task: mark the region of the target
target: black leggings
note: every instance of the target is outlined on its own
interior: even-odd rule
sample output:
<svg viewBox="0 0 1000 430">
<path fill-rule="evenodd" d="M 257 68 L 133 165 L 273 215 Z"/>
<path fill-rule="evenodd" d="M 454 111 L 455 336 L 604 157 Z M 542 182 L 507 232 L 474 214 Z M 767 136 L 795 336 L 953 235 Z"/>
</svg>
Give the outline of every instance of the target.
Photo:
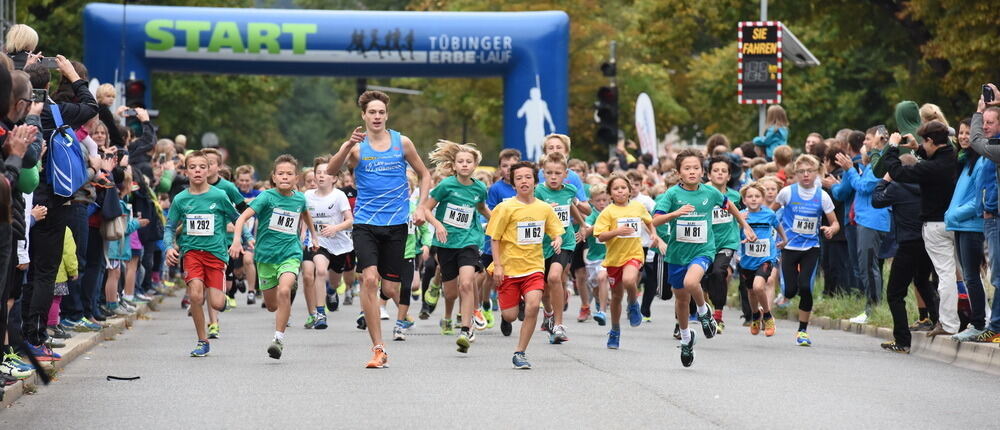
<svg viewBox="0 0 1000 430">
<path fill-rule="evenodd" d="M 716 255 L 710 268 L 702 282 L 702 286 L 714 308 L 721 311 L 726 303 L 728 287 L 727 278 L 729 274 L 729 268 L 734 252 L 732 249 L 727 249 L 723 248 L 718 250 Z"/>
<path fill-rule="evenodd" d="M 911 280 L 920 295 L 924 300 L 932 322 L 938 322 L 938 293 L 931 285 L 931 276 L 933 272 L 933 265 L 926 251 L 923 240 L 919 239 L 900 243 L 890 270 L 886 295 L 889 308 L 893 318 L 894 327 L 893 332 L 895 341 L 902 346 L 910 346 L 912 338 L 908 326 L 909 322 L 904 302 Z"/>
<path fill-rule="evenodd" d="M 641 314 L 645 317 L 651 317 L 651 305 L 658 292 L 667 294 L 664 300 L 669 299 L 672 294 L 671 288 L 667 281 L 666 264 L 662 254 L 656 253 L 652 262 L 644 263 L 643 270 L 644 281 L 643 282 L 643 291 L 640 309 Z M 644 256 L 649 252 L 646 249 Z"/>
<path fill-rule="evenodd" d="M 812 283 L 820 256 L 820 250 L 817 246 L 804 251 L 790 250 L 783 250 L 781 256 L 781 268 L 784 281 L 784 296 L 789 300 L 793 299 L 796 295 L 800 295 L 799 310 L 811 313 L 813 305 Z"/>
</svg>

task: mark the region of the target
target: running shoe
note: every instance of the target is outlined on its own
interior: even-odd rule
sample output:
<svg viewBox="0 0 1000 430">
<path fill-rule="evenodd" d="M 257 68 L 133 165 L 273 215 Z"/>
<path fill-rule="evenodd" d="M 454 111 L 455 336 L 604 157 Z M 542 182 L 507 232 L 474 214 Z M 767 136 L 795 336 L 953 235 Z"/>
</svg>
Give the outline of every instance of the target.
<svg viewBox="0 0 1000 430">
<path fill-rule="evenodd" d="M 403 320 L 401 321 L 397 320 L 397 325 L 401 326 L 404 330 L 407 330 L 413 327 L 414 323 L 414 322 L 409 319 L 407 316 L 407 320 Z"/>
<path fill-rule="evenodd" d="M 339 295 L 335 292 L 331 294 L 327 294 L 326 299 L 326 305 L 327 309 L 331 312 L 336 312 L 339 308 Z"/>
<path fill-rule="evenodd" d="M 188 309 L 190 306 L 190 300 L 189 298 L 186 294 L 182 299 L 181 304 L 181 308 L 184 309 Z"/>
<path fill-rule="evenodd" d="M 651 317 L 647 316 L 643 316 L 642 318 L 642 322 L 645 323 L 651 323 Z"/>
<path fill-rule="evenodd" d="M 501 318 L 500 327 L 501 332 L 503 336 L 509 336 L 512 332 L 512 326 L 511 322 L 509 322 Z"/>
<path fill-rule="evenodd" d="M 473 325 L 475 329 L 481 331 L 486 329 L 487 322 L 485 317 L 483 314 L 482 309 L 475 309 L 473 316 Z"/>
<path fill-rule="evenodd" d="M 429 319 L 430 313 L 425 307 L 422 307 L 422 308 L 418 316 L 419 320 L 425 320 Z"/>
<path fill-rule="evenodd" d="M 615 349 L 615 350 L 619 349 L 620 343 L 620 331 L 611 330 L 608 334 L 607 347 L 609 349 Z"/>
<path fill-rule="evenodd" d="M 44 344 L 48 347 L 54 349 L 65 348 L 66 344 L 63 340 L 54 338 L 50 336 L 46 335 L 46 340 L 45 338 Z"/>
<path fill-rule="evenodd" d="M 112 312 L 115 317 L 122 317 L 127 316 L 131 313 L 124 305 L 119 303 L 117 306 L 111 309 Z"/>
<path fill-rule="evenodd" d="M 461 353 L 467 353 L 472 342 L 471 337 L 474 336 L 471 331 L 462 331 L 458 337 L 456 341 L 457 347 L 458 345 L 457 351 Z"/>
<path fill-rule="evenodd" d="M 380 320 L 388 320 L 391 318 L 390 317 L 384 306 L 379 307 Z"/>
<path fill-rule="evenodd" d="M 550 340 L 549 338 L 551 344 L 560 344 L 569 340 L 565 333 L 565 327 L 562 325 L 555 325 L 550 335 Z"/>
<path fill-rule="evenodd" d="M 360 312 L 358 317 L 356 321 L 356 325 L 359 330 L 365 330 L 367 329 L 367 325 L 364 313 Z"/>
<path fill-rule="evenodd" d="M 346 289 L 344 293 L 344 297 L 343 302 L 344 305 L 349 306 L 353 304 L 353 295 L 351 289 Z"/>
<path fill-rule="evenodd" d="M 607 318 L 606 314 L 602 311 L 599 311 L 593 314 L 594 321 L 595 320 L 599 326 L 605 326 L 606 324 Z"/>
<path fill-rule="evenodd" d="M 513 355 L 512 362 L 515 369 L 527 370 L 531 370 L 531 364 L 528 360 L 524 352 L 515 352 Z"/>
<path fill-rule="evenodd" d="M 210 346 L 208 341 L 198 341 L 196 348 L 190 352 L 191 357 L 203 357 L 207 356 L 210 351 Z"/>
<path fill-rule="evenodd" d="M 517 319 L 523 322 L 525 317 L 525 305 L 523 301 L 520 301 L 518 307 L 518 315 Z"/>
<path fill-rule="evenodd" d="M 372 359 L 366 363 L 366 368 L 384 368 L 388 367 L 387 362 L 388 360 L 388 356 L 384 349 L 381 345 L 377 345 L 372 348 L 374 354 Z"/>
<path fill-rule="evenodd" d="M 717 324 L 715 320 L 712 315 L 712 310 L 711 305 L 706 303 L 708 310 L 703 314 L 698 316 L 698 320 L 699 320 L 703 329 L 706 339 L 710 339 L 714 337 L 717 332 Z"/>
<path fill-rule="evenodd" d="M 483 316 L 485 317 L 486 321 L 486 327 L 487 329 L 492 328 L 495 326 L 495 317 L 492 310 L 483 310 Z"/>
<path fill-rule="evenodd" d="M 682 342 L 679 347 L 680 349 L 680 356 L 681 362 L 683 367 L 690 367 L 693 363 L 695 357 L 694 354 L 695 337 L 696 337 L 695 331 L 690 330 L 690 334 L 691 336 L 690 341 L 686 344 Z"/>
<path fill-rule="evenodd" d="M 680 329 L 679 324 L 675 323 L 675 327 L 673 333 L 673 337 L 677 340 L 681 340 L 682 337 L 680 333 Z"/>
<path fill-rule="evenodd" d="M 280 359 L 283 351 L 283 342 L 278 339 L 274 339 L 270 345 L 267 350 L 269 356 L 273 359 Z"/>
<path fill-rule="evenodd" d="M 585 322 L 591 318 L 591 311 L 589 307 L 581 307 L 580 310 L 578 317 L 578 322 Z"/>
<path fill-rule="evenodd" d="M 967 342 L 974 341 L 980 335 L 986 331 L 985 329 L 978 329 L 971 325 L 965 330 L 952 336 L 952 340 L 959 342 Z"/>
<path fill-rule="evenodd" d="M 867 324 L 868 320 L 868 315 L 864 312 L 852 318 L 851 317 L 849 321 L 854 324 L 860 324 L 862 325 Z"/>
<path fill-rule="evenodd" d="M 54 352 L 47 346 L 43 344 L 38 346 L 28 343 L 28 352 L 34 356 L 38 361 L 60 361 L 62 357 L 60 354 Z"/>
<path fill-rule="evenodd" d="M 85 317 L 80 320 L 80 326 L 84 327 L 90 331 L 96 332 L 102 330 L 104 327 L 100 324 L 96 323 L 92 321 L 89 318 Z"/>
<path fill-rule="evenodd" d="M 66 331 L 63 327 L 59 325 L 54 325 L 56 326 L 51 326 L 47 327 L 49 335 L 50 336 L 57 339 L 68 339 L 72 337 L 72 335 Z"/>
<path fill-rule="evenodd" d="M 752 323 L 752 320 L 747 319 L 746 318 L 742 324 L 745 327 L 750 327 Z"/>
<path fill-rule="evenodd" d="M 760 329 L 762 324 L 762 321 L 758 320 L 754 320 L 751 322 L 750 329 L 750 333 L 753 335 L 757 335 L 760 333 Z"/>
<path fill-rule="evenodd" d="M 774 317 L 764 318 L 764 330 L 766 337 L 770 337 L 774 335 L 776 327 L 776 323 Z"/>
<path fill-rule="evenodd" d="M 315 324 L 315 318 L 314 314 L 309 314 L 311 315 L 308 315 L 305 323 L 304 326 L 305 329 L 310 329 L 314 328 Z"/>
<path fill-rule="evenodd" d="M 543 319 L 540 327 L 540 331 L 546 331 L 551 333 L 554 325 L 554 314 L 552 315 L 543 315 Z"/>
<path fill-rule="evenodd" d="M 454 335 L 454 329 L 453 324 L 451 319 L 441 319 L 439 323 L 440 329 L 440 333 L 443 335 Z"/>
<path fill-rule="evenodd" d="M 910 350 L 910 347 L 900 345 L 894 341 L 889 341 L 881 343 L 881 347 L 885 350 L 892 352 L 904 354 L 909 354 Z"/>
<path fill-rule="evenodd" d="M 219 325 L 218 323 L 212 323 L 208 325 L 208 335 L 209 339 L 218 339 L 219 337 L 220 330 Z"/>
<path fill-rule="evenodd" d="M 630 326 L 637 327 L 641 325 L 642 321 L 642 316 L 640 312 L 640 306 L 638 302 L 628 304 L 627 309 L 628 318 Z"/>
<path fill-rule="evenodd" d="M 136 292 L 134 296 L 134 298 L 133 302 L 138 303 L 144 304 L 148 303 L 153 300 L 152 299 L 152 298 L 142 293 Z"/>
<path fill-rule="evenodd" d="M 237 302 L 235 298 L 236 297 L 228 297 L 227 295 L 226 302 L 226 310 L 233 309 L 237 307 Z"/>
<path fill-rule="evenodd" d="M 720 320 L 716 320 L 716 324 L 717 326 L 716 330 L 716 334 L 722 334 L 725 327 L 725 325 L 724 321 Z"/>
<path fill-rule="evenodd" d="M 394 327 L 393 332 L 393 340 L 396 341 L 404 341 L 406 340 L 405 333 L 403 328 L 398 325 Z"/>
<path fill-rule="evenodd" d="M 0 376 L 6 377 L 12 379 L 20 380 L 25 379 L 31 376 L 34 369 L 28 370 L 22 367 L 18 363 L 13 360 L 8 360 L 5 356 L 0 365 Z"/>
<path fill-rule="evenodd" d="M 810 338 L 807 332 L 799 331 L 796 338 L 796 345 L 801 346 L 808 347 L 812 345 Z"/>
<path fill-rule="evenodd" d="M 430 306 L 435 306 L 439 300 L 440 294 L 440 286 L 432 283 L 429 287 L 424 294 L 423 301 Z"/>
<path fill-rule="evenodd" d="M 934 323 L 928 318 L 925 318 L 918 320 L 913 323 L 909 326 L 909 331 L 920 332 L 929 331 L 934 328 Z"/>
<path fill-rule="evenodd" d="M 328 326 L 327 317 L 325 314 L 317 313 L 314 320 L 313 328 L 317 330 L 325 330 Z"/>
<path fill-rule="evenodd" d="M 1000 343 L 1000 333 L 992 330 L 987 329 L 974 340 L 975 342 L 984 343 Z"/>
<path fill-rule="evenodd" d="M 256 294 L 253 292 L 251 292 L 247 294 L 247 306 L 251 306 L 256 304 Z"/>
</svg>

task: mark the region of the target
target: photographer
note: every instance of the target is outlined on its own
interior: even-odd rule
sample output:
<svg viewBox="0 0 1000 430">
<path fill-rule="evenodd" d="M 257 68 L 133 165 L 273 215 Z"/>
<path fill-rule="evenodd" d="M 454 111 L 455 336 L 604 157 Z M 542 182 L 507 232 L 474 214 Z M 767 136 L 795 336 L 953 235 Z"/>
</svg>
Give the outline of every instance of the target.
<svg viewBox="0 0 1000 430">
<path fill-rule="evenodd" d="M 131 134 L 133 129 L 131 126 L 127 128 L 126 137 L 127 147 L 129 158 L 129 162 L 137 171 L 148 177 L 153 177 L 153 172 L 151 163 L 152 159 L 152 153 L 155 148 L 157 138 L 156 134 L 156 130 L 150 121 L 149 112 L 142 108 L 137 107 L 132 109 L 123 106 L 118 108 L 117 115 L 125 117 L 128 122 L 133 116 L 140 126 L 140 133 L 136 135 Z"/>
<path fill-rule="evenodd" d="M 994 84 L 987 84 L 986 88 L 992 95 L 988 103 L 981 95 L 978 105 L 977 112 L 972 115 L 970 131 L 970 148 L 977 153 L 994 164 L 993 169 L 984 169 L 980 181 L 981 192 L 985 190 L 983 213 L 984 221 L 984 232 L 989 251 L 990 265 L 992 269 L 991 285 L 1000 286 L 1000 214 L 997 203 L 998 199 L 997 183 L 1000 178 L 1000 146 L 997 141 L 990 142 L 991 139 L 1000 138 L 1000 92 Z M 992 305 L 991 319 L 985 331 L 975 340 L 983 342 L 997 342 L 1000 336 L 1000 295 L 995 293 Z"/>
</svg>

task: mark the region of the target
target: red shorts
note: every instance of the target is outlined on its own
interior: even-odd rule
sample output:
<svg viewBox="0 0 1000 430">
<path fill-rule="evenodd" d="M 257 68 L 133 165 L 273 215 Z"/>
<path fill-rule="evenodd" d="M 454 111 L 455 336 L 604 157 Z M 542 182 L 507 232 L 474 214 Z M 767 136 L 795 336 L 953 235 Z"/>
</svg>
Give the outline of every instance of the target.
<svg viewBox="0 0 1000 430">
<path fill-rule="evenodd" d="M 191 250 L 184 254 L 183 262 L 184 276 L 185 282 L 189 283 L 194 280 L 201 280 L 207 287 L 217 289 L 222 291 L 224 286 L 226 264 L 214 255 L 208 252 L 199 250 Z"/>
<path fill-rule="evenodd" d="M 611 287 L 614 287 L 621 284 L 625 266 L 631 266 L 641 270 L 643 263 L 637 259 L 631 259 L 621 266 L 609 267 L 606 268 L 609 279 L 609 283 Z"/>
<path fill-rule="evenodd" d="M 498 301 L 501 310 L 507 309 L 518 306 L 523 296 L 532 291 L 544 290 L 545 284 L 543 273 L 537 272 L 521 277 L 504 277 L 503 281 L 497 288 Z"/>
</svg>

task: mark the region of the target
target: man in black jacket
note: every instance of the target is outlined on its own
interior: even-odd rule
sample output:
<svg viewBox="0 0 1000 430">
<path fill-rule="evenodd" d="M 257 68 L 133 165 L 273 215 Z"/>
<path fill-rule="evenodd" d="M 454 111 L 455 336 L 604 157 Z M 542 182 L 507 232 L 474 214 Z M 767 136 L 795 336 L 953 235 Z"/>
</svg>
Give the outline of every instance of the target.
<svg viewBox="0 0 1000 430">
<path fill-rule="evenodd" d="M 931 286 L 932 263 L 926 250 L 922 235 L 922 223 L 920 219 L 921 195 L 919 185 L 912 183 L 905 183 L 893 181 L 890 175 L 886 174 L 873 191 L 871 201 L 874 208 L 891 207 L 892 219 L 891 228 L 898 244 L 897 250 L 891 266 L 886 294 L 889 308 L 893 318 L 893 330 L 894 340 L 882 343 L 881 347 L 892 352 L 908 353 L 911 345 L 911 335 L 908 325 L 908 318 L 904 302 L 911 280 L 928 306 L 930 323 L 938 323 L 937 294 Z M 900 157 L 902 166 L 911 166 L 916 164 L 916 158 L 911 154 L 905 154 Z"/>
<path fill-rule="evenodd" d="M 950 144 L 947 126 L 938 121 L 931 121 L 921 126 L 917 133 L 924 141 L 918 145 L 914 136 L 906 135 L 907 144 L 899 145 L 903 137 L 898 132 L 890 136 L 889 145 L 881 161 L 893 181 L 918 184 L 921 192 L 920 219 L 923 223 L 922 234 L 926 250 L 938 275 L 939 311 L 939 322 L 927 336 L 950 335 L 957 333 L 960 324 L 957 310 L 958 298 L 956 275 L 955 250 L 953 233 L 945 229 L 944 214 L 948 207 L 955 189 L 957 160 L 954 147 Z M 899 159 L 899 146 L 913 150 L 924 160 L 912 166 L 903 166 Z"/>
</svg>

